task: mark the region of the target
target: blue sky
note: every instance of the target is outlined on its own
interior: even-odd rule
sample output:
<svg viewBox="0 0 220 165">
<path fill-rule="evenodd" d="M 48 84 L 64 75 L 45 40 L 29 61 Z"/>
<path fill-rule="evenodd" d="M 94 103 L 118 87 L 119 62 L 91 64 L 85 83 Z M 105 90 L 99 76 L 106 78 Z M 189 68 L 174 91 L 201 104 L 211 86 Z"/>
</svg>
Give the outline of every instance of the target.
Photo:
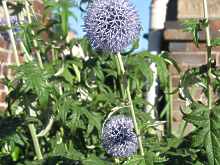
<svg viewBox="0 0 220 165">
<path fill-rule="evenodd" d="M 146 33 L 148 33 L 149 27 L 149 10 L 150 2 L 152 1 L 148 0 L 144 1 L 145 0 L 131 0 L 135 6 L 140 16 L 141 23 L 143 28 L 143 32 L 142 30 L 140 37 L 140 41 L 139 50 L 146 50 L 147 48 L 147 40 L 143 38 L 143 34 Z M 71 29 L 72 29 L 78 33 L 76 34 L 80 37 L 84 36 L 84 32 L 82 31 L 83 21 L 83 13 L 81 13 L 81 11 L 77 9 L 73 9 L 73 12 L 77 15 L 78 19 L 77 23 L 75 20 L 71 19 L 70 21 L 70 25 Z"/>
</svg>

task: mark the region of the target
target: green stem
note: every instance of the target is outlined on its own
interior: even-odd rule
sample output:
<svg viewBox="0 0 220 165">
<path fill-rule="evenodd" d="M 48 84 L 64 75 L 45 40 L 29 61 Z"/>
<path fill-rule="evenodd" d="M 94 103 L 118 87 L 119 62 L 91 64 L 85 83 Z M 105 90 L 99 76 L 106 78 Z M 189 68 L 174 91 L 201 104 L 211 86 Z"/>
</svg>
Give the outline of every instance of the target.
<svg viewBox="0 0 220 165">
<path fill-rule="evenodd" d="M 125 99 L 125 94 L 123 88 L 124 90 L 124 86 L 122 81 L 124 81 L 120 79 L 122 78 L 120 76 L 119 79 L 118 78 L 120 85 L 122 98 Z M 115 60 L 117 68 L 118 75 L 121 76 L 122 75 L 121 71 L 120 67 L 121 69 L 120 64 L 118 59 L 116 56 Z"/>
<path fill-rule="evenodd" d="M 10 39 L 13 49 L 15 61 L 17 66 L 21 65 L 20 64 L 19 58 L 16 46 L 16 44 L 14 36 L 12 29 L 11 23 L 10 21 L 10 17 L 8 9 L 6 0 L 3 0 L 2 3 L 6 19 L 8 27 L 9 27 L 9 30 L 8 31 Z"/>
<path fill-rule="evenodd" d="M 138 126 L 135 114 L 133 103 L 130 92 L 129 85 L 130 84 L 126 85 L 126 87 L 125 91 L 127 95 L 130 108 L 130 111 L 132 118 L 135 130 L 138 137 L 138 140 L 140 152 L 143 157 L 144 155 L 144 151 L 142 143 L 142 141 L 139 128 L 138 127 Z M 125 73 L 125 70 L 121 54 L 119 53 L 117 53 L 117 57 L 118 59 L 119 65 L 122 75 L 126 74 Z"/>
<path fill-rule="evenodd" d="M 23 52 L 25 56 L 25 61 L 32 61 L 32 59 L 27 50 L 23 42 L 21 40 L 20 42 L 20 46 L 23 51 Z"/>
<path fill-rule="evenodd" d="M 29 7 L 29 5 L 28 1 L 25 1 L 25 5 L 28 21 L 28 23 L 31 24 L 32 22 L 31 15 Z M 40 53 L 37 49 L 36 52 L 36 54 L 39 65 L 41 68 L 42 70 L 44 68 L 43 65 Z M 38 48 L 38 44 L 36 40 L 34 38 L 33 40 L 33 44 L 35 48 Z M 35 35 L 33 30 L 31 30 L 31 34 L 34 36 Z"/>
<path fill-rule="evenodd" d="M 172 93 L 172 78 L 169 74 L 169 85 L 168 87 L 169 93 L 168 97 L 169 101 L 169 108 L 167 114 L 167 122 L 168 120 L 167 125 L 168 134 L 171 135 L 172 135 L 172 131 L 173 117 L 173 97 L 171 93 Z"/>
<path fill-rule="evenodd" d="M 181 124 L 180 129 L 179 138 L 183 138 L 184 136 L 185 131 L 188 123 L 187 122 L 183 120 Z"/>
<path fill-rule="evenodd" d="M 212 91 L 211 82 L 212 72 L 211 74 L 212 70 L 211 65 L 212 60 L 211 53 L 211 41 L 210 28 L 209 23 L 206 28 L 206 37 L 207 49 L 207 53 L 208 61 L 207 59 L 208 71 L 208 77 L 207 75 L 208 80 L 207 84 L 208 92 L 208 107 L 210 111 L 212 108 Z M 206 18 L 207 22 L 209 22 L 208 9 L 208 5 L 207 0 L 203 0 L 204 14 L 205 20 Z"/>
<path fill-rule="evenodd" d="M 36 134 L 36 130 L 34 126 L 34 124 L 28 124 L 28 127 L 30 131 L 32 139 L 34 146 L 35 152 L 37 156 L 38 161 L 39 160 L 42 160 L 43 158 L 40 147 L 38 139 Z"/>
<path fill-rule="evenodd" d="M 54 121 L 54 119 L 53 115 L 52 115 L 49 120 L 48 124 L 47 125 L 44 129 L 40 131 L 40 133 L 35 136 L 40 137 L 41 137 L 46 135 L 51 129 L 53 125 Z M 27 1 L 25 1 L 25 7 L 28 20 L 29 24 L 33 23 L 32 22 L 30 8 L 33 10 L 29 4 L 29 2 Z M 45 69 L 44 68 L 43 64 L 40 53 L 37 49 L 36 51 L 37 59 L 39 65 L 41 69 Z M 34 38 L 33 40 L 33 44 L 36 49 L 38 46 L 38 44 L 36 40 Z M 34 36 L 35 34 L 33 30 L 31 30 L 32 35 Z M 53 49 L 52 47 L 52 51 L 53 53 Z"/>
<path fill-rule="evenodd" d="M 211 67 L 211 59 L 212 61 L 211 54 L 211 47 L 208 46 L 207 50 L 208 56 L 208 86 L 207 84 L 208 88 L 208 107 L 210 111 L 212 108 L 212 91 L 211 82 L 212 84 L 211 79 L 212 72 Z"/>
<path fill-rule="evenodd" d="M 114 159 L 116 164 L 120 164 L 120 160 L 117 158 Z"/>
</svg>

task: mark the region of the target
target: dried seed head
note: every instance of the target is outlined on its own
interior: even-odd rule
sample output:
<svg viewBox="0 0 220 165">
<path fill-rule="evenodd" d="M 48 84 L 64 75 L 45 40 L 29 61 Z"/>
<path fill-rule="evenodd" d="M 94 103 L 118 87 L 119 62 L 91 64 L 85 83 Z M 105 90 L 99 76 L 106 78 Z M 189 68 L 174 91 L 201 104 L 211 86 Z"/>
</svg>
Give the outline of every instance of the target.
<svg viewBox="0 0 220 165">
<path fill-rule="evenodd" d="M 86 35 L 90 41 L 92 46 L 97 49 L 99 49 L 116 53 L 117 52 L 121 52 L 130 45 L 132 41 L 138 38 L 141 28 L 137 12 L 135 10 L 133 5 L 127 0 L 95 0 L 88 5 L 87 15 L 85 17 L 84 30 L 86 33 Z"/>
<path fill-rule="evenodd" d="M 138 147 L 137 135 L 133 132 L 133 127 L 134 129 L 133 123 L 131 118 L 122 115 L 118 115 L 110 118 L 104 126 L 102 133 L 102 142 L 103 146 L 108 154 L 114 157 L 128 157 L 132 155 L 137 151 Z"/>
</svg>

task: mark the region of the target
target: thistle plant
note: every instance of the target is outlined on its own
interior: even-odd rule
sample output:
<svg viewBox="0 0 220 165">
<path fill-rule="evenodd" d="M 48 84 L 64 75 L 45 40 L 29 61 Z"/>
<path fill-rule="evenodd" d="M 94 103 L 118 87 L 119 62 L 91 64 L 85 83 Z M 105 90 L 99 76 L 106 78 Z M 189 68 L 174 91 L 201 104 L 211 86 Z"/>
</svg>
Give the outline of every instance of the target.
<svg viewBox="0 0 220 165">
<path fill-rule="evenodd" d="M 216 67 L 211 54 L 212 47 L 220 45 L 220 39 L 211 39 L 208 24 L 207 0 L 203 0 L 205 8 L 205 19 L 186 21 L 186 31 L 192 32 L 196 46 L 199 46 L 199 29 L 206 29 L 207 39 L 207 48 L 208 59 L 205 65 L 187 70 L 181 77 L 180 90 L 181 99 L 187 101 L 188 105 L 187 109 L 182 108 L 185 122 L 193 124 L 196 128 L 188 135 L 184 134 L 185 124 L 181 136 L 176 137 L 171 131 L 168 135 L 165 130 L 163 135 L 159 137 L 154 133 L 162 122 L 155 122 L 148 113 L 143 111 L 147 104 L 144 94 L 151 86 L 153 78 L 153 74 L 150 68 L 152 62 L 156 63 L 161 87 L 165 94 L 177 92 L 168 88 L 168 67 L 172 64 L 177 68 L 176 64 L 167 54 L 153 55 L 146 51 L 126 51 L 127 47 L 138 38 L 141 28 L 139 19 L 133 5 L 127 0 L 96 0 L 90 1 L 85 19 L 84 29 L 86 33 L 86 38 L 74 38 L 67 42 L 68 26 L 68 18 L 73 15 L 72 11 L 73 5 L 72 1 L 58 1 L 44 0 L 45 9 L 44 18 L 52 18 L 46 23 L 36 17 L 31 5 L 31 1 L 16 1 L 18 5 L 16 12 L 22 9 L 22 13 L 16 13 L 27 18 L 28 24 L 22 25 L 20 36 L 22 44 L 20 48 L 31 58 L 23 63 L 19 63 L 13 29 L 13 22 L 10 18 L 7 6 L 17 4 L 3 0 L 2 4 L 6 13 L 6 23 L 13 48 L 17 65 L 11 67 L 15 74 L 12 80 L 4 80 L 9 90 L 7 99 L 8 107 L 5 113 L 0 113 L 0 164 L 81 164 L 86 165 L 95 164 L 99 165 L 116 163 L 121 164 L 175 164 L 199 165 L 203 164 L 218 165 L 220 161 L 220 131 L 219 127 L 220 119 L 220 100 L 214 100 L 213 93 L 220 93 L 220 69 Z M 195 101 L 192 95 L 191 87 L 201 86 L 208 102 Z M 78 53 L 72 48 L 79 44 L 83 52 L 89 57 L 85 60 L 71 55 Z M 169 100 L 160 115 L 162 119 L 172 105 Z M 70 56 L 62 56 L 65 50 L 69 50 Z M 165 123 L 173 120 L 171 114 Z M 82 97 L 85 93 L 86 99 Z"/>
<path fill-rule="evenodd" d="M 104 124 L 102 132 L 102 144 L 108 154 L 114 157 L 127 157 L 131 156 L 137 151 L 138 147 L 137 135 L 133 132 L 134 126 L 131 118 L 122 115 L 118 115 L 112 117 Z"/>
<path fill-rule="evenodd" d="M 116 61 L 118 61 L 118 70 L 120 70 L 122 77 L 125 73 L 125 70 L 122 58 L 120 53 L 127 47 L 137 38 L 140 33 L 141 28 L 140 23 L 137 12 L 135 10 L 133 5 L 127 0 L 108 0 L 104 1 L 100 0 L 95 0 L 88 6 L 87 13 L 85 17 L 85 31 L 88 38 L 91 44 L 94 48 L 113 53 L 117 53 Z M 136 133 L 138 137 L 138 141 L 141 155 L 144 155 L 144 152 L 141 138 L 134 110 L 134 108 L 130 92 L 129 85 L 127 84 L 125 89 L 122 88 L 122 93 L 126 93 L 130 108 L 130 110 Z"/>
<path fill-rule="evenodd" d="M 136 39 L 137 39 L 140 33 L 141 28 L 139 20 L 138 15 L 132 4 L 127 0 L 96 0 L 89 4 L 86 15 L 84 19 L 85 20 L 84 29 L 89 40 L 91 44 L 94 48 L 115 53 L 124 51 L 123 50 L 127 47 Z"/>
</svg>

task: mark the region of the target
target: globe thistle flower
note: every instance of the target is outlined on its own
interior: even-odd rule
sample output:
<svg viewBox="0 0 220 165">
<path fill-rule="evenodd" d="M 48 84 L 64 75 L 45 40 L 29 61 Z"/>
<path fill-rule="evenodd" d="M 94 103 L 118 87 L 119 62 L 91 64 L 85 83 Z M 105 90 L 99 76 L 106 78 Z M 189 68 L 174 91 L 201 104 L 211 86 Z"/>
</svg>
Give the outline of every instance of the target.
<svg viewBox="0 0 220 165">
<path fill-rule="evenodd" d="M 19 32 L 19 22 L 17 16 L 12 16 L 11 15 L 10 20 L 12 27 L 13 32 L 15 33 Z M 9 35 L 7 31 L 0 31 L 0 35 L 5 39 L 3 40 L 9 41 L 10 39 L 9 40 Z M 0 21 L 0 26 L 4 27 L 7 26 L 7 22 L 5 18 L 1 18 Z"/>
<path fill-rule="evenodd" d="M 137 136 L 133 131 L 134 126 L 133 125 L 132 118 L 121 115 L 116 115 L 118 116 L 111 117 L 104 125 L 102 132 L 102 144 L 108 154 L 114 157 L 128 157 L 132 155 L 137 151 L 138 147 L 138 143 Z"/>
<path fill-rule="evenodd" d="M 84 20 L 84 30 L 91 44 L 94 48 L 115 53 L 117 52 L 121 52 L 131 44 L 133 40 L 137 39 L 140 33 L 141 27 L 138 15 L 133 6 L 128 0 L 95 0 L 88 5 L 87 14 Z"/>
</svg>

